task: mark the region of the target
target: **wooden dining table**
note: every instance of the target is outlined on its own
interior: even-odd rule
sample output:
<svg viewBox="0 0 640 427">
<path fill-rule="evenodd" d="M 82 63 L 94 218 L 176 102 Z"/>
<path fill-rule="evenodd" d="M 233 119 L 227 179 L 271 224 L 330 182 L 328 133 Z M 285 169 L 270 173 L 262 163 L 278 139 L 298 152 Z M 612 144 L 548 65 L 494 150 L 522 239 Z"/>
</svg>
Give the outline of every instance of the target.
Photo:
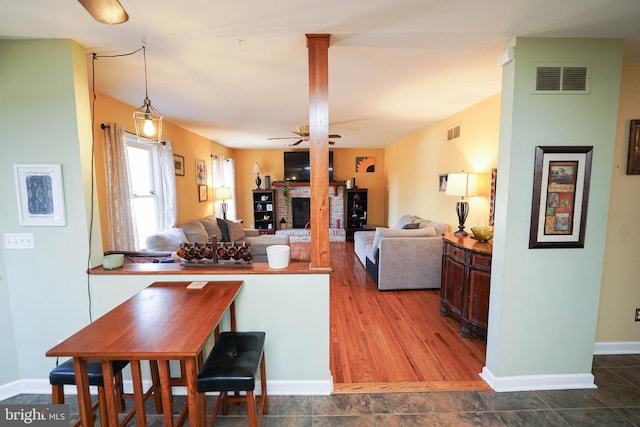
<svg viewBox="0 0 640 427">
<path fill-rule="evenodd" d="M 227 311 L 230 315 L 231 330 L 235 330 L 235 299 L 243 285 L 243 281 L 207 281 L 202 288 L 187 288 L 193 282 L 155 282 L 135 295 L 49 350 L 46 355 L 52 357 L 73 357 L 81 421 L 83 426 L 93 426 L 93 420 L 87 370 L 87 360 L 101 360 L 103 371 L 109 425 L 118 426 L 118 413 L 113 382 L 105 379 L 113 377 L 112 360 L 127 360 L 132 362 L 131 368 L 138 425 L 145 425 L 141 385 L 140 360 L 158 361 L 162 404 L 165 426 L 174 426 L 171 386 L 176 385 L 171 378 L 169 360 L 179 360 L 187 392 L 187 407 L 190 426 L 205 426 L 206 413 L 204 394 L 198 392 L 197 382 L 198 364 L 205 346 Z"/>
</svg>

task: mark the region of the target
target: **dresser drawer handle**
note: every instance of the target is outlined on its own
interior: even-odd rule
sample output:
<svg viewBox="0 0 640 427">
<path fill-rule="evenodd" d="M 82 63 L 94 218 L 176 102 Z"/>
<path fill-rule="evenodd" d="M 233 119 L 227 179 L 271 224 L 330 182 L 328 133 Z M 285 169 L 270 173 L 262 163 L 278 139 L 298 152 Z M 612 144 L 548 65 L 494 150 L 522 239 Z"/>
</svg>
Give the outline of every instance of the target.
<svg viewBox="0 0 640 427">
<path fill-rule="evenodd" d="M 486 266 L 489 266 L 490 265 L 490 261 L 486 260 L 482 263 Z"/>
</svg>

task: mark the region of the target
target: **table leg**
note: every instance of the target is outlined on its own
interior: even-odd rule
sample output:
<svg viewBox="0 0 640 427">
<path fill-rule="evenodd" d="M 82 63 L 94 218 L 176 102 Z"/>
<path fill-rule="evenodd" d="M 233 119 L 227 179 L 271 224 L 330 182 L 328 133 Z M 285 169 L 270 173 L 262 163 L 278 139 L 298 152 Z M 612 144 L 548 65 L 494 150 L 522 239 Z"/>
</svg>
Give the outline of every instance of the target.
<svg viewBox="0 0 640 427">
<path fill-rule="evenodd" d="M 187 387 L 188 409 L 190 425 L 200 427 L 205 426 L 206 422 L 206 416 L 205 397 L 204 393 L 199 393 L 197 381 L 197 357 L 189 357 L 185 359 L 185 372 L 187 383 Z"/>
<path fill-rule="evenodd" d="M 236 325 L 235 305 L 235 300 L 231 302 L 229 310 L 230 310 L 230 325 L 231 331 L 235 331 L 237 330 Z"/>
<path fill-rule="evenodd" d="M 130 361 L 132 377 L 135 409 L 137 424 L 140 427 L 146 427 L 146 417 L 144 393 L 142 382 L 141 368 L 139 359 Z"/>
<path fill-rule="evenodd" d="M 86 427 L 93 427 L 94 423 L 93 420 L 91 399 L 89 389 L 89 385 L 88 372 L 86 360 L 78 357 L 73 357 L 74 365 L 74 370 L 78 396 L 78 402 L 81 421 L 82 425 Z"/>
<path fill-rule="evenodd" d="M 162 400 L 162 407 L 164 418 L 164 425 L 167 427 L 171 427 L 174 425 L 173 414 L 173 408 L 171 386 L 170 370 L 169 365 L 169 360 L 158 360 L 159 375 Z"/>
<path fill-rule="evenodd" d="M 118 426 L 118 406 L 116 402 L 116 396 L 113 379 L 114 377 L 112 360 L 102 360 L 102 372 L 104 380 L 103 383 L 105 397 L 106 403 L 105 401 L 107 412 L 106 417 L 101 417 L 108 420 L 109 425 Z"/>
</svg>

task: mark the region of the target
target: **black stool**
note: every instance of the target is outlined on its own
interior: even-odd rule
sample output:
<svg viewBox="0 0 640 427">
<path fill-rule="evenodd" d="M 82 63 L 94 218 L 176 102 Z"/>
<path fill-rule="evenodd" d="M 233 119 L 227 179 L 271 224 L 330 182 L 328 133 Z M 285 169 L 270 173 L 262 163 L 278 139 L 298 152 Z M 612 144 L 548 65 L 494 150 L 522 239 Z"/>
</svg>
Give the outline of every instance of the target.
<svg viewBox="0 0 640 427">
<path fill-rule="evenodd" d="M 72 358 L 55 367 L 51 372 L 49 376 L 52 389 L 52 404 L 64 404 L 64 385 L 76 385 L 74 368 Z M 101 361 L 97 360 L 91 360 L 87 362 L 89 382 L 89 386 L 97 386 L 98 392 L 98 401 L 92 406 L 93 410 L 99 407 L 101 425 L 108 425 L 104 385 L 104 377 L 102 373 Z M 119 412 L 123 412 L 125 407 L 123 396 L 122 369 L 128 365 L 129 361 L 113 361 L 114 384 L 118 399 Z M 74 426 L 80 425 L 79 420 Z"/>
<path fill-rule="evenodd" d="M 218 337 L 211 353 L 205 362 L 198 375 L 198 392 L 216 391 L 220 392 L 213 411 L 210 425 L 214 424 L 218 412 L 222 404 L 223 414 L 228 414 L 228 402 L 246 402 L 249 424 L 252 427 L 260 426 L 262 415 L 268 413 L 265 360 L 264 353 L 265 332 L 223 332 Z M 261 394 L 258 398 L 254 396 L 255 380 L 258 368 L 260 368 Z M 245 391 L 247 396 L 229 396 L 227 392 L 240 392 Z M 257 399 L 259 406 L 255 408 Z"/>
</svg>

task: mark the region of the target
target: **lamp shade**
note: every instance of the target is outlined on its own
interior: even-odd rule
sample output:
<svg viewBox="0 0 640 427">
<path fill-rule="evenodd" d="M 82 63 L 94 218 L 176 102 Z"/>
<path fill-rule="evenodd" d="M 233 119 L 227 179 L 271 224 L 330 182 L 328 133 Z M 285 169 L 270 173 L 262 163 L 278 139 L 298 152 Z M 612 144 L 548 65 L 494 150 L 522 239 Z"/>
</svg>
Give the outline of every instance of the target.
<svg viewBox="0 0 640 427">
<path fill-rule="evenodd" d="M 214 200 L 228 200 L 232 199 L 232 196 L 230 187 L 226 186 L 223 186 L 215 188 Z"/>
<path fill-rule="evenodd" d="M 474 196 L 478 195 L 478 174 L 456 173 L 448 174 L 446 191 L 445 194 L 449 196 L 459 196 L 461 197 Z"/>
<path fill-rule="evenodd" d="M 260 166 L 258 162 L 256 162 L 252 170 L 252 173 L 254 173 L 258 174 L 262 172 Z"/>
</svg>

